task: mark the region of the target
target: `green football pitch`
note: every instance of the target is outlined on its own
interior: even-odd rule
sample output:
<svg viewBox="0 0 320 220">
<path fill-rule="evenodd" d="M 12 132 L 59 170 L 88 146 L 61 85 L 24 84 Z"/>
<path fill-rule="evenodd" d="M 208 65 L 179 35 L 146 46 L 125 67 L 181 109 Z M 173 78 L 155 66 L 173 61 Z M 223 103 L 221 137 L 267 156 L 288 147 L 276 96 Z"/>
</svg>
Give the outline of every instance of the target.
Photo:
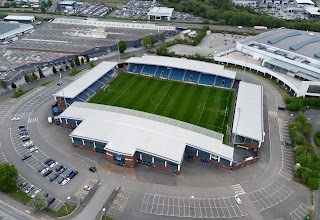
<svg viewBox="0 0 320 220">
<path fill-rule="evenodd" d="M 138 110 L 168 117 L 183 121 L 219 132 L 225 134 L 228 126 L 230 127 L 233 109 L 232 109 L 235 92 L 231 90 L 217 88 L 179 82 L 165 80 L 126 73 L 121 73 L 110 83 L 108 87 L 102 90 L 92 97 L 89 102 L 109 105 Z"/>
</svg>

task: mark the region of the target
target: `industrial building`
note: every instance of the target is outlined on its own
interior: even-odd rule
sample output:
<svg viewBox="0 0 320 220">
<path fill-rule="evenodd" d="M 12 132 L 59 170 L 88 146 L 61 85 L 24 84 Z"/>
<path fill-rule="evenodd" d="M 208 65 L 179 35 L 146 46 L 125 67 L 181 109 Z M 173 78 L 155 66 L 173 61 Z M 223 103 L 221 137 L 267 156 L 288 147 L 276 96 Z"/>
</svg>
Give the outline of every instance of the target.
<svg viewBox="0 0 320 220">
<path fill-rule="evenodd" d="M 237 43 L 236 48 L 238 51 L 251 56 L 255 59 L 261 61 L 261 66 L 256 65 L 249 63 L 237 61 L 233 59 L 221 58 L 215 59 L 226 64 L 230 63 L 237 65 L 246 66 L 246 67 L 261 73 L 269 77 L 274 79 L 290 91 L 296 96 L 301 97 L 320 97 L 320 34 L 306 31 L 302 31 L 280 28 L 275 30 L 269 31 Z"/>
<path fill-rule="evenodd" d="M 311 0 L 294 0 L 294 3 L 296 7 L 302 7 L 300 8 L 311 7 L 309 6 L 314 7 L 315 5 L 315 3 Z"/>
<path fill-rule="evenodd" d="M 256 7 L 258 4 L 258 0 L 232 0 L 233 3 L 239 5 L 247 6 Z"/>
<path fill-rule="evenodd" d="M 22 24 L 14 22 L 6 22 L 0 21 L 0 43 L 9 43 L 10 41 L 11 40 L 25 33 L 31 32 L 35 28 L 30 24 Z"/>
<path fill-rule="evenodd" d="M 237 98 L 232 130 L 233 138 L 233 146 L 240 147 L 247 149 L 259 149 L 264 141 L 264 133 L 263 110 L 263 87 L 259 85 L 252 84 L 241 81 L 239 85 Z"/>
<path fill-rule="evenodd" d="M 62 1 L 60 2 L 59 3 L 60 7 L 64 9 L 68 7 L 72 7 L 73 8 L 77 5 L 76 1 Z"/>
<path fill-rule="evenodd" d="M 172 14 L 174 10 L 174 8 L 160 7 L 153 7 L 147 15 L 148 16 L 148 20 L 170 20 L 172 16 Z"/>
<path fill-rule="evenodd" d="M 236 73 L 233 71 L 224 69 L 224 66 L 215 64 L 192 60 L 188 60 L 180 58 L 176 58 L 160 56 L 149 56 L 137 57 L 133 57 L 124 62 L 128 65 L 127 71 L 131 73 L 145 75 L 165 79 L 184 82 L 193 83 L 202 85 L 219 87 L 226 88 L 232 88 L 234 81 Z"/>
<path fill-rule="evenodd" d="M 5 17 L 4 20 L 5 21 L 9 21 L 7 22 L 12 21 L 22 23 L 33 23 L 35 21 L 35 17 L 33 16 L 27 16 L 13 15 L 9 15 Z"/>
<path fill-rule="evenodd" d="M 304 9 L 309 18 L 319 19 L 320 17 L 320 7 L 315 7 L 309 6 L 311 7 L 305 7 Z"/>
</svg>

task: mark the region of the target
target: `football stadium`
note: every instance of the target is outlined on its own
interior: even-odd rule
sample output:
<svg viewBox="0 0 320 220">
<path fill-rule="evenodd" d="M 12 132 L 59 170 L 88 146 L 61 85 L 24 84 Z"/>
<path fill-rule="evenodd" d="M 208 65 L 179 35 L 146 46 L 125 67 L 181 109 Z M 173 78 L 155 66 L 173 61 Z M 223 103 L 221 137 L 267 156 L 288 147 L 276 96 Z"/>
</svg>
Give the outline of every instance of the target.
<svg viewBox="0 0 320 220">
<path fill-rule="evenodd" d="M 246 136 L 246 131 L 241 133 L 243 120 L 240 120 L 240 125 L 236 132 L 232 130 L 232 125 L 236 103 L 236 92 L 233 88 L 235 77 L 235 72 L 225 69 L 221 65 L 177 58 L 155 56 L 131 57 L 123 64 L 123 68 L 119 68 L 117 63 L 104 61 L 84 75 L 54 95 L 58 105 L 63 108 L 67 107 L 60 115 L 55 118 L 62 126 L 73 129 L 70 135 L 73 146 L 99 153 L 105 154 L 108 162 L 127 167 L 135 167 L 136 163 L 142 163 L 159 169 L 178 174 L 180 173 L 184 158 L 188 158 L 229 169 L 238 169 L 240 163 L 234 160 L 234 147 L 230 145 L 232 132 L 237 135 L 237 144 L 242 147 L 249 141 L 251 145 L 254 141 Z M 242 98 L 242 104 L 247 106 L 246 100 Z M 261 96 L 259 88 L 256 95 Z M 250 84 L 241 85 L 247 88 Z"/>
</svg>

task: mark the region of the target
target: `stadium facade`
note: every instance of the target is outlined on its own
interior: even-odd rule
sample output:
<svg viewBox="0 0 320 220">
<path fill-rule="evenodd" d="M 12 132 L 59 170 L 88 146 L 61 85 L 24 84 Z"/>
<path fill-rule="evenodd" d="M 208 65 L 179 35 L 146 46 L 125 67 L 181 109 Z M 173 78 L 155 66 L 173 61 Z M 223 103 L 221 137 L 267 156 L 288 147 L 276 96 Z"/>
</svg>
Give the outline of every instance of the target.
<svg viewBox="0 0 320 220">
<path fill-rule="evenodd" d="M 224 63 L 245 66 L 250 69 L 255 70 L 273 79 L 287 88 L 296 96 L 301 97 L 320 97 L 320 33 L 311 33 L 311 32 L 280 28 L 275 30 L 266 32 L 240 42 L 237 42 L 236 49 L 241 52 L 251 56 L 257 60 L 261 60 L 261 66 L 251 64 L 226 58 L 218 58 L 214 60 Z"/>
<path fill-rule="evenodd" d="M 86 103 L 86 101 L 98 91 L 107 88 L 107 85 L 118 73 L 117 63 L 104 61 L 87 73 L 54 95 L 56 103 L 65 110 L 54 119 L 64 127 L 74 129 L 70 135 L 73 146 L 106 155 L 106 161 L 127 167 L 135 167 L 136 163 L 146 164 L 155 168 L 178 174 L 181 172 L 184 158 L 187 158 L 229 169 L 236 169 L 256 161 L 258 157 L 242 162 L 234 162 L 234 147 L 223 144 L 224 135 L 220 133 L 187 123 L 161 116 L 134 110 L 99 104 Z M 123 67 L 133 74 L 140 74 L 164 79 L 211 86 L 222 87 L 226 89 L 232 88 L 235 76 L 235 72 L 225 69 L 220 65 L 178 58 L 151 56 L 129 58 Z M 236 117 L 238 128 L 233 132 L 238 137 L 234 140 L 245 140 L 244 143 L 236 142 L 235 146 L 249 146 L 248 148 L 259 148 L 263 140 L 263 128 L 255 131 L 255 137 L 250 133 L 255 127 L 249 131 L 244 129 L 248 113 L 241 115 L 240 120 Z M 242 111 L 247 111 L 250 107 L 255 109 L 248 112 L 262 116 L 261 97 L 255 102 L 245 103 L 247 93 L 240 92 L 241 103 L 249 106 Z M 262 90 L 259 86 L 249 91 L 254 96 L 261 96 Z M 247 83 L 243 86 L 247 88 L 253 85 Z M 259 120 L 256 124 L 261 125 L 263 119 Z M 253 106 L 259 104 L 258 108 Z M 260 139 L 256 137 L 260 135 Z"/>
</svg>

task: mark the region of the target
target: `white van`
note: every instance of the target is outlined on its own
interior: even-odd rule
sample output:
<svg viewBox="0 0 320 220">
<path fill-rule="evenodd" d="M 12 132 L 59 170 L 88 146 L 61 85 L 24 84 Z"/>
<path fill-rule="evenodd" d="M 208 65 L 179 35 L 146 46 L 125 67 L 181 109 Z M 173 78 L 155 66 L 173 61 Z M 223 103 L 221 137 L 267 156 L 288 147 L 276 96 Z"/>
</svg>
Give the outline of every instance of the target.
<svg viewBox="0 0 320 220">
<path fill-rule="evenodd" d="M 50 123 L 51 125 L 52 121 L 52 117 L 48 117 L 48 123 Z"/>
</svg>

